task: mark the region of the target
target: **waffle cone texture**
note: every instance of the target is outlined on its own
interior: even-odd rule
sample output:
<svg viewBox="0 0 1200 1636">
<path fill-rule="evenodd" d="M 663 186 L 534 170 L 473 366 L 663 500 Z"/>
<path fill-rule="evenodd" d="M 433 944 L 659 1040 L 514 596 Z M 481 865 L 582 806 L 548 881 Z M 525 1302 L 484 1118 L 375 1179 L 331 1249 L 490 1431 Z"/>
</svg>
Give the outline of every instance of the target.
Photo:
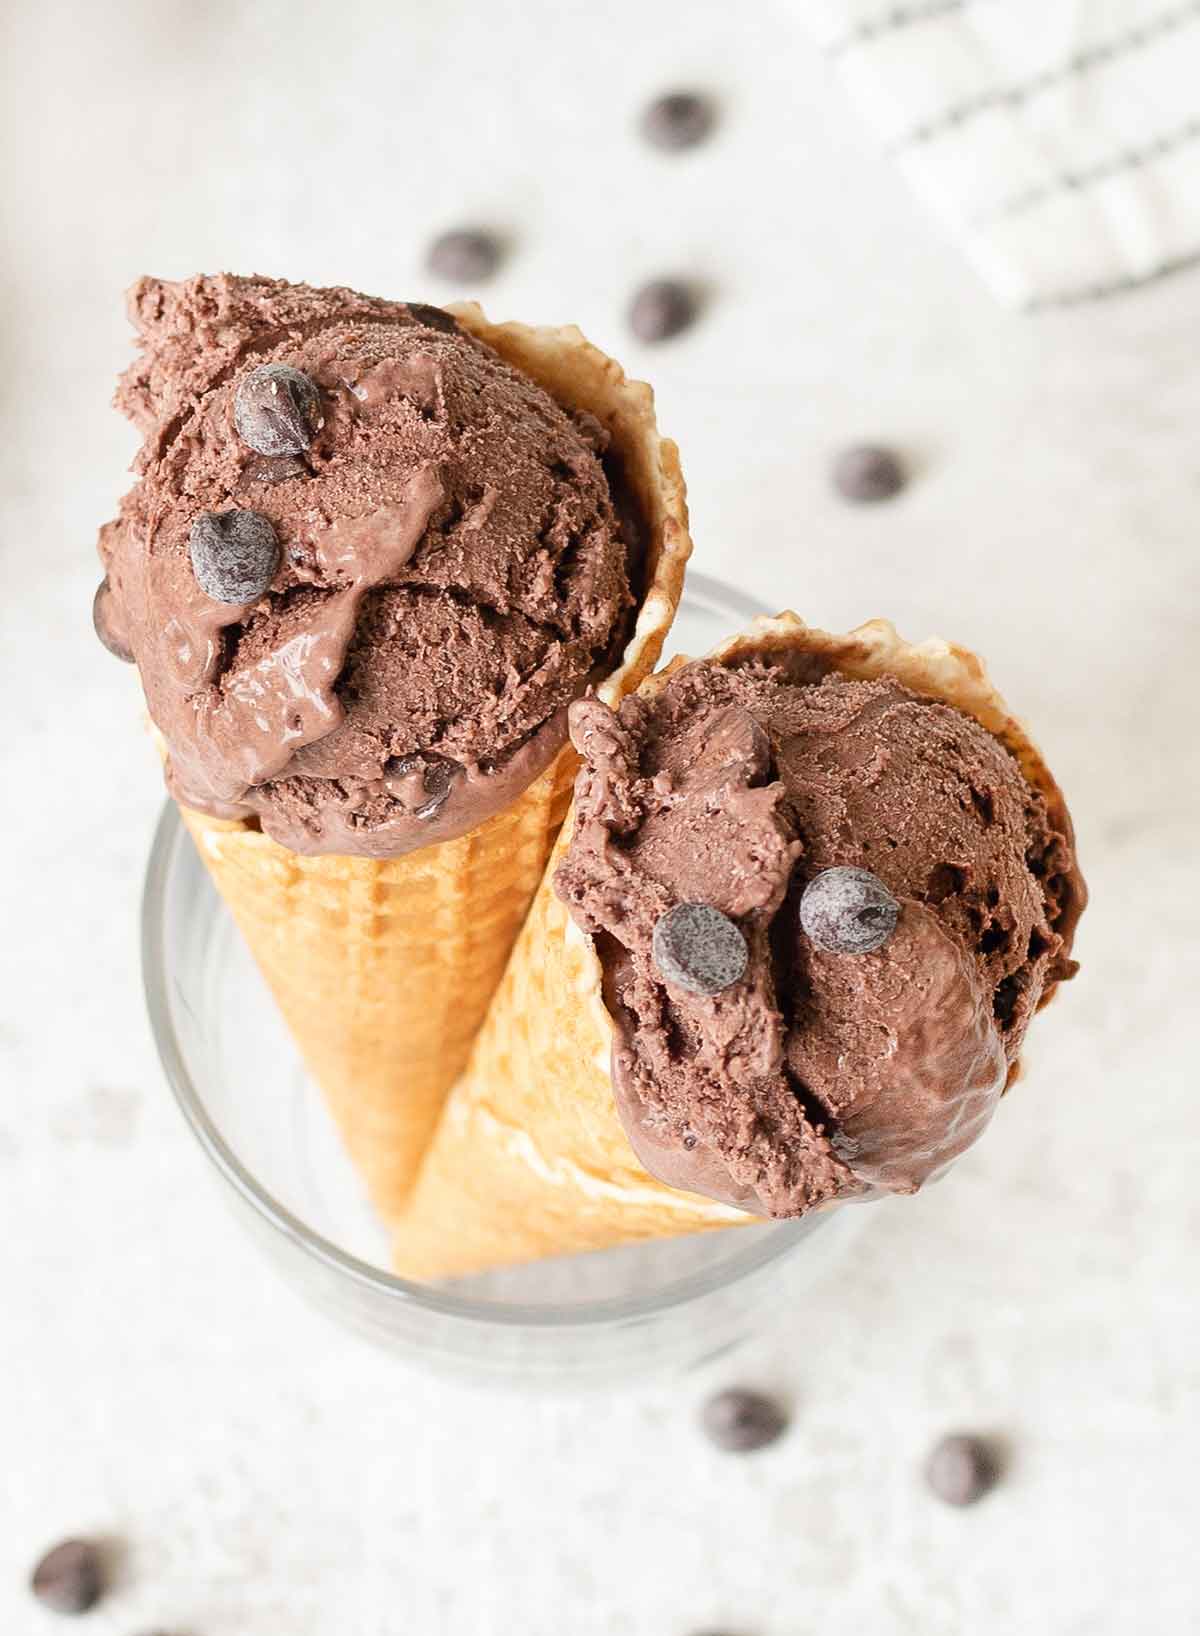
<svg viewBox="0 0 1200 1636">
<path fill-rule="evenodd" d="M 566 814 L 577 758 L 568 744 L 515 802 L 465 835 L 395 858 L 300 856 L 276 843 L 250 822 L 221 820 L 185 809 L 181 813 L 201 856 L 257 961 L 379 1213 L 391 1221 L 406 1198 L 450 1087 L 461 1074 Z M 652 393 L 586 340 L 577 329 L 489 323 L 477 305 L 453 307 L 459 323 L 568 407 L 588 411 L 605 425 L 645 524 L 647 545 L 643 590 L 634 627 L 623 655 L 597 692 L 615 704 L 653 670 L 678 605 L 691 544 L 677 447 L 657 434 Z"/>
<path fill-rule="evenodd" d="M 399 1273 L 421 1279 L 462 1275 L 502 1265 L 747 1223 L 755 1219 L 716 1201 L 671 1189 L 645 1172 L 633 1153 L 616 1112 L 610 1075 L 614 1027 L 603 998 L 602 971 L 591 940 L 574 925 L 553 891 L 552 874 L 572 829 L 569 817 L 468 1065 L 448 1100 L 437 1133 L 396 1233 L 393 1260 Z M 817 676 L 832 671 L 856 680 L 893 675 L 913 691 L 968 713 L 1010 749 L 1028 782 L 1044 796 L 1055 823 L 1070 841 L 1074 834 L 1061 792 L 1028 734 L 1009 711 L 974 653 L 936 638 L 910 645 L 884 620 L 874 620 L 841 637 L 808 627 L 792 613 L 758 621 L 711 652 L 711 660 L 729 662 L 745 656 L 803 655 Z M 1087 892 L 1075 874 L 1059 927 L 1067 953 Z M 644 683 L 642 693 L 656 693 L 684 659 Z"/>
</svg>

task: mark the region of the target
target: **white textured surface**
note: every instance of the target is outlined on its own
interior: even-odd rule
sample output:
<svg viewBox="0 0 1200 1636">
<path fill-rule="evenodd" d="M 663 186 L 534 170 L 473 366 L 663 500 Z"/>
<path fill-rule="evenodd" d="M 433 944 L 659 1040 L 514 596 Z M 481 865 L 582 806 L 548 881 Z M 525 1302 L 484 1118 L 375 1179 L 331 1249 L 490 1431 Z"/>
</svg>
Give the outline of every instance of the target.
<svg viewBox="0 0 1200 1636">
<path fill-rule="evenodd" d="M 164 1626 L 191 1636 L 508 1636 L 670 1636 L 715 1626 L 743 1636 L 790 1636 L 822 1626 L 891 1633 L 1074 1636 L 1193 1627 L 1197 1373 L 1195 997 L 1200 980 L 1196 845 L 1197 317 L 1200 281 L 1188 275 L 1106 307 L 1032 320 L 1001 313 L 937 238 L 836 97 L 790 6 L 660 5 L 531 0 L 519 5 L 155 1 L 88 6 L 51 1 L 4 8 L 4 176 L 12 201 L 0 326 L 2 624 L 4 925 L 0 970 L 0 1630 L 50 1630 L 21 1587 L 36 1551 L 67 1530 L 103 1530 L 130 1542 L 123 1589 L 86 1626 L 100 1636 Z M 1008 698 L 1028 712 L 1074 805 L 1095 902 L 1079 943 L 1086 974 L 1034 1029 L 1031 1071 L 983 1144 L 942 1187 L 880 1216 L 849 1277 L 718 1372 L 786 1389 L 798 1413 L 787 1442 L 741 1465 L 708 1452 L 691 1425 L 706 1379 L 576 1402 L 486 1398 L 409 1376 L 307 1312 L 261 1263 L 227 1216 L 161 1081 L 142 1018 L 134 924 L 137 890 L 159 794 L 130 676 L 91 641 L 92 536 L 116 500 L 133 439 L 104 405 L 127 346 L 118 293 L 136 274 L 231 266 L 435 297 L 418 264 L 429 231 L 476 213 L 512 231 L 516 251 L 488 306 L 535 320 L 574 319 L 658 383 L 663 421 L 683 444 L 702 566 L 832 628 L 884 611 L 910 636 L 942 630 L 985 652 Z M 914 1476 L 930 1436 L 958 1424 L 997 1429 L 1014 1450 L 1009 1481 L 974 1514 L 939 1510 Z M 625 343 L 620 312 L 634 277 L 675 267 L 699 273 L 713 293 L 705 325 L 655 357 Z M 718 88 L 727 116 L 712 147 L 673 162 L 641 151 L 629 128 L 643 94 L 680 79 Z M 827 452 L 858 433 L 898 440 L 920 465 L 912 491 L 893 506 L 853 513 L 827 494 Z"/>
</svg>

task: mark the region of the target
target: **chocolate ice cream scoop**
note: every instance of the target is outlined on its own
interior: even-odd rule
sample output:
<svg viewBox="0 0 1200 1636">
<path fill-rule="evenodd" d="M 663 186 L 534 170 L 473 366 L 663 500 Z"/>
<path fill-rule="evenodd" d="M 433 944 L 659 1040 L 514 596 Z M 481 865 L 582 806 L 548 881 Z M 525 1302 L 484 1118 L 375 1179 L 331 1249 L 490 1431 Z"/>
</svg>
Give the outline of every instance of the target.
<svg viewBox="0 0 1200 1636">
<path fill-rule="evenodd" d="M 614 1030 L 612 1080 L 617 1109 L 638 1159 L 662 1182 L 781 1218 L 877 1191 L 911 1192 L 942 1171 L 984 1129 L 1012 1075 L 1032 1012 L 1073 969 L 1068 948 L 1084 900 L 1066 807 L 1022 734 L 989 702 L 981 720 L 917 680 L 941 674 L 925 650 L 908 648 L 882 623 L 840 640 L 779 620 L 720 655 L 656 680 L 614 712 L 592 699 L 573 706 L 570 731 L 585 762 L 577 783 L 575 828 L 555 883 L 577 925 L 593 938 Z M 721 983 L 680 983 L 675 950 L 664 959 L 661 931 L 683 907 L 703 931 L 741 937 L 749 957 L 721 968 Z M 993 701 L 974 657 L 947 649 L 963 693 Z M 707 944 L 693 932 L 694 962 L 716 966 Z M 898 675 L 883 661 L 895 650 Z"/>
<path fill-rule="evenodd" d="M 123 379 L 116 400 L 144 434 L 136 485 L 100 538 L 107 579 L 102 627 L 108 646 L 131 652 L 168 753 L 171 790 L 185 806 L 222 817 L 257 817 L 268 834 L 296 852 L 391 856 L 463 833 L 513 801 L 566 742 L 566 708 L 622 649 L 639 583 L 643 529 L 599 422 L 562 404 L 441 310 L 272 280 L 221 275 L 172 284 L 144 278 L 130 294 L 142 354 Z"/>
</svg>

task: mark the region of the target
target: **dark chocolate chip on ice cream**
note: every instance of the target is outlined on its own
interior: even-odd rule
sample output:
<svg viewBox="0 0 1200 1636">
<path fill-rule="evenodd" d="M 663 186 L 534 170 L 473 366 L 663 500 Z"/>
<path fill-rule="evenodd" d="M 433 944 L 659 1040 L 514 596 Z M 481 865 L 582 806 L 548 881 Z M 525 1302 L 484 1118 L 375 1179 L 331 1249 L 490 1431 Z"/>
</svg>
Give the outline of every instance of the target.
<svg viewBox="0 0 1200 1636">
<path fill-rule="evenodd" d="M 667 911 L 655 925 L 652 945 L 655 964 L 667 983 L 694 994 L 714 995 L 736 983 L 744 974 L 748 961 L 746 941 L 733 921 L 707 904 L 683 903 Z"/>
<path fill-rule="evenodd" d="M 811 879 L 801 895 L 799 913 L 804 931 L 818 947 L 832 953 L 865 954 L 882 946 L 895 930 L 900 907 L 877 876 L 861 868 L 840 867 L 824 870 Z"/>
<path fill-rule="evenodd" d="M 271 363 L 251 370 L 241 377 L 234 400 L 234 420 L 238 433 L 246 444 L 260 454 L 270 457 L 301 455 L 309 446 L 322 423 L 319 391 L 309 376 L 285 363 Z"/>
</svg>

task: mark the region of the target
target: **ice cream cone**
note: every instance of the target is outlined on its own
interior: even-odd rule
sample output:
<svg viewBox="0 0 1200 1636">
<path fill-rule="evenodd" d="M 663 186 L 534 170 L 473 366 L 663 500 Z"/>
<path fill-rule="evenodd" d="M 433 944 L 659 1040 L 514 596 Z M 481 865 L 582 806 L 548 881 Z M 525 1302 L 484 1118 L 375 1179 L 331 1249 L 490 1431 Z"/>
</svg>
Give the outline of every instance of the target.
<svg viewBox="0 0 1200 1636">
<path fill-rule="evenodd" d="M 710 1199 L 673 1190 L 650 1176 L 638 1163 L 618 1118 L 609 1075 L 614 1026 L 604 1001 L 601 966 L 590 940 L 574 926 L 552 889 L 553 870 L 570 836 L 569 818 L 463 1076 L 452 1092 L 395 1236 L 394 1261 L 399 1273 L 425 1279 L 746 1222 L 754 1218 Z M 973 717 L 1011 750 L 1028 782 L 1043 794 L 1056 824 L 1069 839 L 1072 829 L 1061 792 L 1031 740 L 1006 707 L 974 653 L 937 639 L 910 645 L 886 621 L 873 621 L 842 637 L 808 628 L 792 613 L 762 620 L 723 644 L 709 657 L 724 662 L 749 653 L 811 655 L 813 679 L 832 671 L 857 680 L 892 674 L 918 694 L 946 703 Z M 1060 929 L 1066 953 L 1085 899 L 1081 881 L 1073 879 Z M 643 683 L 642 692 L 655 692 L 684 659 Z"/>
<path fill-rule="evenodd" d="M 394 858 L 301 856 L 274 842 L 251 821 L 226 821 L 184 809 L 183 816 L 201 854 L 266 978 L 380 1213 L 390 1219 L 401 1205 L 450 1085 L 460 1074 L 539 881 L 568 805 L 576 758 L 568 744 L 515 802 L 465 835 Z M 578 330 L 490 324 L 474 303 L 454 308 L 458 321 L 568 407 L 594 415 L 611 433 L 611 449 L 645 526 L 647 550 L 637 621 L 620 661 L 597 689 L 609 702 L 621 698 L 652 671 L 677 607 L 691 544 L 677 448 L 657 434 L 650 388 L 626 379 L 619 366 L 587 342 Z"/>
</svg>

